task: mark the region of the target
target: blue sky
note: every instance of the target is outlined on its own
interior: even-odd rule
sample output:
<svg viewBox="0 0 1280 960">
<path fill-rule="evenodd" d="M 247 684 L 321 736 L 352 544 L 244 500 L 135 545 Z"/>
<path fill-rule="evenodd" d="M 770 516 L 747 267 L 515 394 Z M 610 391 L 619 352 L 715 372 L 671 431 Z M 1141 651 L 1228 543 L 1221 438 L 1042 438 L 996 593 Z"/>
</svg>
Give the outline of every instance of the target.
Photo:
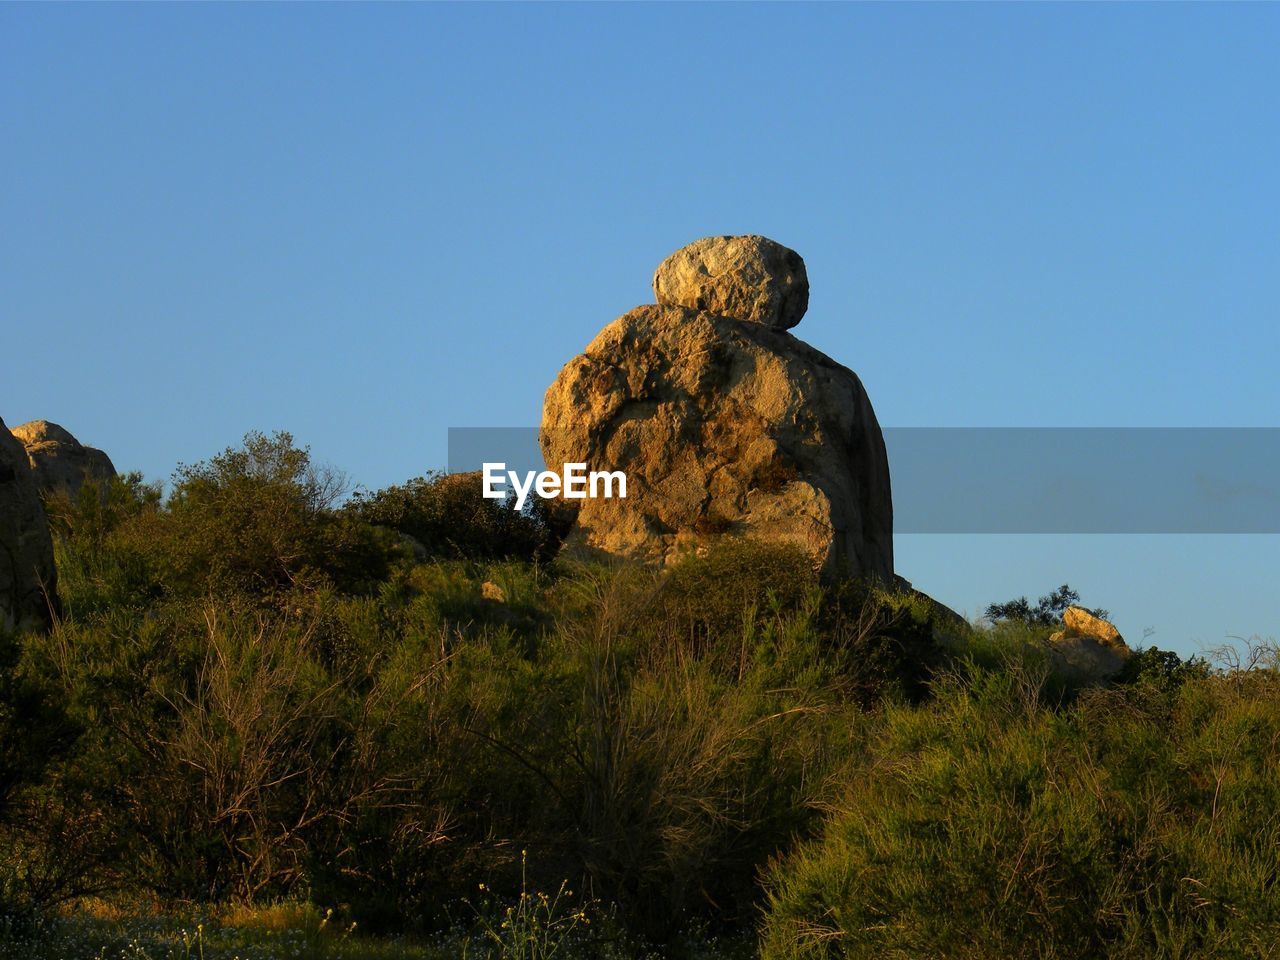
<svg viewBox="0 0 1280 960">
<path fill-rule="evenodd" d="M 812 281 L 811 311 L 794 332 L 860 373 L 883 424 L 895 426 L 1279 426 L 1280 272 L 1279 5 L 7 5 L 0 6 L 0 324 L 7 344 L 0 413 L 9 424 L 46 417 L 155 479 L 236 441 L 246 430 L 283 428 L 369 488 L 444 465 L 447 426 L 536 424 L 543 392 L 559 368 L 610 319 L 650 297 L 652 268 L 671 250 L 705 234 L 762 232 L 802 252 Z M 1229 634 L 1280 633 L 1280 537 L 911 537 L 899 538 L 898 568 L 920 587 L 962 610 L 1070 581 L 1093 603 L 1112 608 L 1123 631 L 1185 652 Z"/>
</svg>

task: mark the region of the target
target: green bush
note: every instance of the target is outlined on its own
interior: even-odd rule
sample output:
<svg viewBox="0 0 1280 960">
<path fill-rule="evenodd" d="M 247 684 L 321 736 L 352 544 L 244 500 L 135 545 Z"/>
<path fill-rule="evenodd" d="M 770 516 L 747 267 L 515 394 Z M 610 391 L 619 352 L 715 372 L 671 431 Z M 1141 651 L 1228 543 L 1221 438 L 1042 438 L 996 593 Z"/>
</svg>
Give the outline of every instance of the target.
<svg viewBox="0 0 1280 960">
<path fill-rule="evenodd" d="M 475 711 L 470 727 L 491 752 L 484 759 L 493 772 L 473 771 L 471 781 L 489 830 L 506 823 L 513 841 L 535 852 L 548 873 L 537 881 L 551 887 L 559 877 L 581 878 L 599 899 L 617 903 L 630 928 L 665 939 L 699 916 L 744 924 L 752 916 L 757 900 L 756 873 L 769 857 L 814 819 L 813 808 L 848 741 L 849 709 L 839 700 L 835 669 L 824 661 L 809 601 L 717 638 L 698 656 L 667 641 L 660 597 L 668 581 L 650 570 L 578 567 L 553 595 L 559 618 L 528 659 L 515 648 L 473 645 L 458 651 L 457 671 Z"/>
<path fill-rule="evenodd" d="M 21 646 L 16 636 L 0 627 L 0 824 L 5 821 L 15 795 L 24 788 L 41 781 L 49 764 L 68 749 L 75 739 L 76 731 L 57 702 L 55 692 L 40 679 L 27 675 L 20 665 Z"/>
<path fill-rule="evenodd" d="M 144 483 L 140 474 L 132 473 L 112 478 L 105 485 L 88 478 L 74 500 L 62 492 L 46 496 L 45 504 L 53 532 L 58 576 L 58 588 L 63 610 L 71 617 L 119 608 L 146 606 L 162 594 L 159 556 L 156 550 L 162 496 L 159 486 Z"/>
<path fill-rule="evenodd" d="M 451 474 L 436 473 L 369 494 L 357 493 L 348 508 L 350 513 L 364 522 L 392 529 L 413 539 L 426 557 L 441 559 L 550 561 L 567 532 L 568 517 L 563 505 L 535 497 L 525 512 L 514 510 L 514 498 L 490 499 L 482 496 L 479 473 Z"/>
<path fill-rule="evenodd" d="M 699 646 L 741 633 L 745 624 L 778 612 L 795 610 L 818 585 L 818 576 L 811 557 L 798 546 L 773 544 L 749 540 L 721 539 L 703 553 L 687 555 L 671 567 L 663 581 L 658 600 L 662 617 L 667 618 L 668 639 L 676 643 L 682 640 Z"/>
<path fill-rule="evenodd" d="M 1240 683 L 1221 677 L 1197 677 L 1164 694 L 1147 686 L 1094 692 L 1063 711 L 1045 709 L 1036 675 L 979 670 L 939 685 L 933 702 L 922 709 L 891 707 L 865 761 L 850 772 L 845 796 L 821 837 L 772 867 L 763 957 L 1218 957 L 1261 956 L 1280 934 L 1280 882 L 1274 864 L 1280 829 L 1272 813 L 1280 795 L 1280 677 L 1259 673 Z"/>
<path fill-rule="evenodd" d="M 242 448 L 230 448 L 203 463 L 178 468 L 159 530 L 165 582 L 175 593 L 196 596 L 228 590 L 265 593 L 331 583 L 348 592 L 366 592 L 385 579 L 398 548 L 375 530 L 334 509 L 346 483 L 337 473 L 315 467 L 306 449 L 295 448 L 290 434 L 281 432 L 268 437 L 258 433 L 246 434 Z"/>
<path fill-rule="evenodd" d="M 23 662 L 20 638 L 0 627 L 0 923 L 7 914 L 22 914 L 54 903 L 64 888 L 60 877 L 51 875 L 28 855 L 29 839 L 38 831 L 53 767 L 73 749 L 80 731 L 58 703 L 57 689 L 42 676 L 32 674 Z"/>
<path fill-rule="evenodd" d="M 332 586 L 344 592 L 367 593 L 378 589 L 405 552 L 394 536 L 334 507 L 345 486 L 341 475 L 314 466 L 306 449 L 296 448 L 289 433 L 247 434 L 241 447 L 230 448 L 202 463 L 178 467 L 169 497 L 163 500 L 158 486 L 144 484 L 136 473 L 113 479 L 105 489 L 89 482 L 74 501 L 58 496 L 50 501 L 59 567 L 59 589 L 66 609 L 74 616 L 126 606 L 142 607 L 163 598 L 194 598 L 245 593 L 262 597 Z"/>
<path fill-rule="evenodd" d="M 38 905 L 104 891 L 128 904 L 308 901 L 338 907 L 364 929 L 437 930 L 471 917 L 483 882 L 489 919 L 551 932 L 556 914 L 529 913 L 528 890 L 571 887 L 602 906 L 615 956 L 646 940 L 677 957 L 690 930 L 749 931 L 762 915 L 765 957 L 1261 957 L 1280 937 L 1275 852 L 1280 841 L 1280 696 L 1275 647 L 1257 647 L 1226 671 L 1155 649 L 1138 651 L 1111 687 L 1080 690 L 1055 674 L 1043 639 L 1072 592 L 1065 587 L 1035 604 L 1016 602 L 984 628 L 972 627 L 918 593 L 820 576 L 800 550 L 729 538 L 664 570 L 552 557 L 564 518 L 483 500 L 471 478 L 428 477 L 338 506 L 341 483 L 283 435 L 248 435 L 244 445 L 177 472 L 169 499 L 134 475 L 51 501 L 64 614 L 47 634 L 0 638 L 0 899 Z"/>
<path fill-rule="evenodd" d="M 984 614 L 991 623 L 1011 621 L 1040 626 L 1051 626 L 1061 623 L 1063 613 L 1070 606 L 1079 605 L 1080 595 L 1066 583 L 1049 594 L 1040 597 L 1033 607 L 1025 596 L 1007 602 L 989 604 Z M 1099 619 L 1108 619 L 1109 611 L 1099 608 L 1087 611 Z"/>
</svg>

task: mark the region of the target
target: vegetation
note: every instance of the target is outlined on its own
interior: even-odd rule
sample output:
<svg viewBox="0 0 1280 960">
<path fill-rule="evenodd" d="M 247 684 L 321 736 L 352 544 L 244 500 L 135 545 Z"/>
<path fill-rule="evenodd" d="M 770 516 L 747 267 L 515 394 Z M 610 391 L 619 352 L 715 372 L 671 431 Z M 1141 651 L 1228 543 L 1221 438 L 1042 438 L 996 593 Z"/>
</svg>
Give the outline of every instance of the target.
<svg viewBox="0 0 1280 960">
<path fill-rule="evenodd" d="M 1039 598 L 1033 607 L 1025 596 L 1007 602 L 990 604 L 985 611 L 986 618 L 993 623 L 1012 621 L 1041 626 L 1060 623 L 1064 612 L 1070 606 L 1079 604 L 1080 595 L 1068 585 L 1064 584 L 1049 594 Z M 1110 614 L 1105 609 L 1091 609 L 1090 614 L 1105 620 Z"/>
<path fill-rule="evenodd" d="M 550 511 L 525 516 L 482 498 L 467 478 L 428 477 L 341 503 L 343 483 L 282 435 L 250 435 L 242 446 L 178 471 L 167 497 L 135 475 L 48 505 L 56 526 L 62 617 L 49 634 L 0 638 L 0 957 L 773 957 L 1271 957 L 1280 938 L 1280 672 L 1274 645 L 1223 671 L 1155 649 L 1140 652 L 1113 685 L 1079 690 L 1053 673 L 1041 641 L 1074 592 L 1066 587 L 1033 605 L 995 605 L 992 626 L 966 626 L 922 597 L 855 583 L 822 583 L 802 552 L 732 540 L 663 571 L 553 559 L 566 523 Z"/>
</svg>

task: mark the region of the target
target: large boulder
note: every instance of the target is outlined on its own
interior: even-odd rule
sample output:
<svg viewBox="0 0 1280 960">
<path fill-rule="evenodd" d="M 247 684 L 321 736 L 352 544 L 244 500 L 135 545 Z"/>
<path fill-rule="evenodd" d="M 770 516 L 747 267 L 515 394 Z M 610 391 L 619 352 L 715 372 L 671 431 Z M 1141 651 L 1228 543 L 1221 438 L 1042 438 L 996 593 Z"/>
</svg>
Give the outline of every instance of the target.
<svg viewBox="0 0 1280 960">
<path fill-rule="evenodd" d="M 82 445 L 69 431 L 57 424 L 41 420 L 37 420 L 12 428 L 12 433 L 24 447 L 39 490 L 43 493 L 64 493 L 75 499 L 86 479 L 104 485 L 117 475 L 115 469 L 107 454 L 98 449 Z"/>
<path fill-rule="evenodd" d="M 654 273 L 653 286 L 658 305 L 679 306 L 746 321 L 762 323 L 775 329 L 789 329 L 799 323 L 808 307 L 809 287 L 804 261 L 796 252 L 761 235 L 705 237 L 678 250 L 663 261 Z"/>
<path fill-rule="evenodd" d="M 25 450 L 0 419 L 0 624 L 7 628 L 43 628 L 50 624 L 56 591 L 53 546 L 47 520 Z"/>
<path fill-rule="evenodd" d="M 660 281 L 670 263 L 708 263 L 717 245 L 783 252 L 753 260 L 751 270 L 715 274 L 716 290 L 730 291 L 704 310 L 671 303 L 638 307 L 604 327 L 582 354 L 567 363 L 545 395 L 540 441 L 548 468 L 559 471 L 564 463 L 583 462 L 591 469 L 626 472 L 627 497 L 583 500 L 567 544 L 623 557 L 664 564 L 720 535 L 732 535 L 799 544 L 827 572 L 893 581 L 892 511 L 888 463 L 882 434 L 867 394 L 855 373 L 779 328 L 797 322 L 804 304 L 769 291 L 793 289 L 805 271 L 798 255 L 763 238 L 701 240 L 666 260 L 655 283 L 661 301 L 671 289 Z"/>
</svg>

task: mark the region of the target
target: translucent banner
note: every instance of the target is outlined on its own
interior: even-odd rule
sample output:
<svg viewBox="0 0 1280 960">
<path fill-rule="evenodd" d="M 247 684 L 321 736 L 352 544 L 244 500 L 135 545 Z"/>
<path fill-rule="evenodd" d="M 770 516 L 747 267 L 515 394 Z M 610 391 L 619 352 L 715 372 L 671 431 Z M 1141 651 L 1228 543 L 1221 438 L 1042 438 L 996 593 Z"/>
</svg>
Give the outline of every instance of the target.
<svg viewBox="0 0 1280 960">
<path fill-rule="evenodd" d="M 1280 533 L 1280 428 L 885 428 L 892 482 L 895 533 Z M 560 464 L 543 464 L 536 427 L 471 427 L 449 429 L 448 466 L 450 472 L 481 470 L 483 464 L 500 462 L 517 471 L 559 470 Z M 590 464 L 591 469 L 618 468 L 618 464 Z"/>
</svg>

